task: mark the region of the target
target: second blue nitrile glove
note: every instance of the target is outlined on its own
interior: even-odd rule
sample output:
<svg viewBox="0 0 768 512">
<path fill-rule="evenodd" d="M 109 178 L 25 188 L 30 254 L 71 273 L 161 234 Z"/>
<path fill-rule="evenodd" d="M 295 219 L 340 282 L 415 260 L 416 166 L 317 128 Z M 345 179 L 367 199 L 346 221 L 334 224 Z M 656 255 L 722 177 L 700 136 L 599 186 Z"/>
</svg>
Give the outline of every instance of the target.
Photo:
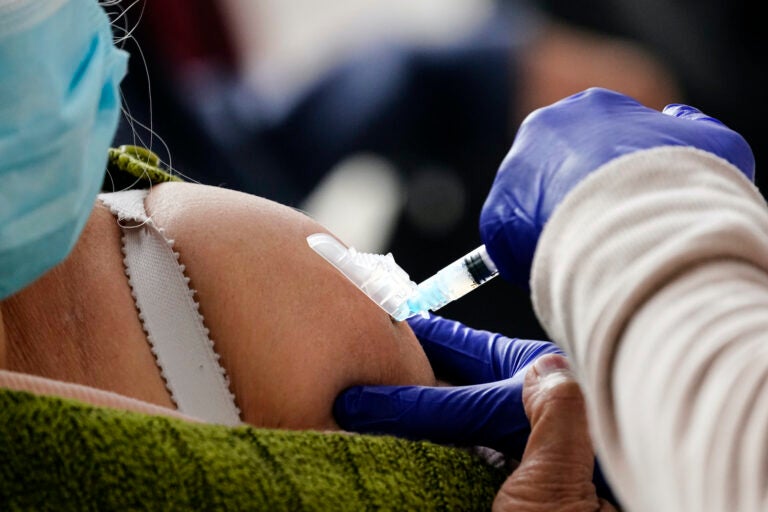
<svg viewBox="0 0 768 512">
<path fill-rule="evenodd" d="M 511 148 L 501 165 L 481 213 L 480 232 L 489 254 L 498 267 L 502 277 L 523 287 L 527 286 L 534 253 L 541 231 L 555 209 L 572 189 L 590 174 L 613 159 L 636 151 L 665 146 L 689 146 L 709 152 L 730 162 L 749 178 L 753 179 L 755 163 L 751 149 L 743 137 L 720 122 L 692 107 L 684 105 L 669 105 L 662 113 L 644 106 L 628 96 L 604 89 L 594 88 L 577 94 L 534 112 L 522 123 Z"/>
<path fill-rule="evenodd" d="M 334 404 L 334 416 L 342 428 L 355 432 L 391 434 L 412 439 L 424 439 L 446 444 L 484 446 L 492 448 L 514 457 L 520 456 L 530 428 L 522 403 L 522 391 L 525 373 L 532 362 L 542 354 L 563 352 L 552 342 L 509 338 L 493 333 L 471 329 L 458 322 L 432 315 L 427 319 L 417 316 L 408 320 L 428 356 L 437 376 L 459 386 L 451 387 L 390 386 L 356 387 L 343 392 Z"/>
</svg>

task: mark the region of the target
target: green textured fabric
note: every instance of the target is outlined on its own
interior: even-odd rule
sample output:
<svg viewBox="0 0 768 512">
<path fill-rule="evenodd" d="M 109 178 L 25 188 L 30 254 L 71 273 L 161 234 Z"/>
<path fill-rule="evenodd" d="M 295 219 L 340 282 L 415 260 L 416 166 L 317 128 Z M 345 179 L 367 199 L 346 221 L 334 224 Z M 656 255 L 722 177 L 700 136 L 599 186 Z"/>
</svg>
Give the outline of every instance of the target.
<svg viewBox="0 0 768 512">
<path fill-rule="evenodd" d="M 488 510 L 505 474 L 478 457 L 461 450 L 423 442 L 407 441 L 385 436 L 369 436 L 214 426 L 91 406 L 75 401 L 0 389 L 0 511 L 26 510 L 166 510 L 258 510 L 281 511 L 322 510 L 346 511 L 385 510 Z"/>
<path fill-rule="evenodd" d="M 184 181 L 177 175 L 161 168 L 159 156 L 147 149 L 139 146 L 124 145 L 117 148 L 109 148 L 106 172 L 102 185 L 102 192 L 110 192 L 132 188 L 145 188 L 151 185 L 171 181 Z"/>
</svg>

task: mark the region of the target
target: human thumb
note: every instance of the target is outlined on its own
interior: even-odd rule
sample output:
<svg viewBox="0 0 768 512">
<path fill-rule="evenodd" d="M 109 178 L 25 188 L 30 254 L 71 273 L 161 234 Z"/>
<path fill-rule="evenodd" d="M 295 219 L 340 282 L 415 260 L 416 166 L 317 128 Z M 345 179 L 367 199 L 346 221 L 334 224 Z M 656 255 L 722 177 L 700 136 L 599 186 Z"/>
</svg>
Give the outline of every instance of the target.
<svg viewBox="0 0 768 512">
<path fill-rule="evenodd" d="M 565 510 L 572 511 L 611 511 L 615 510 L 610 504 L 599 499 L 592 481 L 594 465 L 594 454 L 589 434 L 583 395 L 569 368 L 567 359 L 560 355 L 549 354 L 538 358 L 526 374 L 523 392 L 524 407 L 531 424 L 531 433 L 520 464 L 502 486 L 494 503 L 494 510 L 539 511 Z"/>
</svg>

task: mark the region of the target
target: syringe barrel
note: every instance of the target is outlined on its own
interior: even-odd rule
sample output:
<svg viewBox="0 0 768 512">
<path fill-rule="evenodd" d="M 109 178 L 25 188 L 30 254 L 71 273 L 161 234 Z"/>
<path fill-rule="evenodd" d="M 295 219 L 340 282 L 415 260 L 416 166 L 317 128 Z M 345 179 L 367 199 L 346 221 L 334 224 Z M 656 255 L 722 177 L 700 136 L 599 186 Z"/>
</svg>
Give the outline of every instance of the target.
<svg viewBox="0 0 768 512">
<path fill-rule="evenodd" d="M 429 278 L 418 285 L 418 294 L 415 300 L 410 301 L 411 311 L 417 311 L 436 310 L 457 299 L 494 277 L 498 274 L 498 269 L 487 253 L 486 247 L 483 245 L 445 267 Z"/>
</svg>

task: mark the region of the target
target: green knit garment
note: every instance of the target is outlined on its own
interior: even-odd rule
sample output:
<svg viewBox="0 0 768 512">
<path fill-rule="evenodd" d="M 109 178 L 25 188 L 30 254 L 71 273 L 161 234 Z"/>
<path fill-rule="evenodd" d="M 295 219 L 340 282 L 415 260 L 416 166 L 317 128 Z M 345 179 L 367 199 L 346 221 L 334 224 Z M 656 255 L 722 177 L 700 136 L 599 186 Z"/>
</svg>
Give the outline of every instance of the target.
<svg viewBox="0 0 768 512">
<path fill-rule="evenodd" d="M 110 192 L 132 188 L 145 188 L 151 185 L 171 181 L 183 181 L 179 176 L 161 168 L 160 159 L 154 152 L 139 146 L 123 145 L 117 148 L 109 148 L 106 171 L 101 191 Z"/>
<path fill-rule="evenodd" d="M 481 458 L 460 449 L 392 437 L 217 426 L 92 406 L 77 401 L 0 389 L 0 511 L 137 510 L 176 511 L 254 510 L 277 511 L 455 510 L 459 511 L 488 510 L 506 474 Z"/>
</svg>

